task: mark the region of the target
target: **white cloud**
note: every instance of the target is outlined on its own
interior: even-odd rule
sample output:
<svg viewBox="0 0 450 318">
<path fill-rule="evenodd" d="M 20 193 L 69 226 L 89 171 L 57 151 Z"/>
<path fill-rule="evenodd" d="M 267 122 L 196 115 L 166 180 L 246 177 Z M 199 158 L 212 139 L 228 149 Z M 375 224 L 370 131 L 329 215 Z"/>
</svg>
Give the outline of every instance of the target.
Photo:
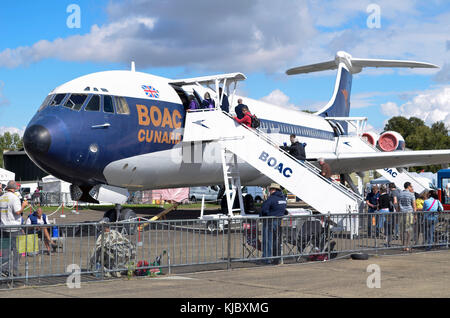
<svg viewBox="0 0 450 318">
<path fill-rule="evenodd" d="M 400 109 L 395 102 L 388 102 L 384 104 L 381 104 L 381 110 L 383 114 L 390 117 L 399 116 L 400 114 Z"/>
<path fill-rule="evenodd" d="M 16 67 L 50 58 L 54 58 L 66 61 L 116 62 L 128 65 L 131 60 L 135 60 L 138 68 L 183 66 L 201 71 L 251 71 L 282 72 L 287 68 L 308 63 L 314 63 L 331 59 L 337 50 L 346 50 L 355 57 L 370 58 L 393 58 L 423 60 L 442 65 L 450 63 L 449 36 L 450 32 L 450 12 L 434 13 L 430 19 L 429 9 L 424 13 L 421 7 L 423 4 L 416 0 L 378 0 L 374 2 L 381 7 L 381 29 L 370 29 L 365 25 L 370 13 L 365 10 L 374 1 L 364 0 L 357 2 L 335 0 L 324 2 L 316 0 L 295 0 L 279 2 L 266 0 L 254 0 L 250 1 L 232 0 L 224 2 L 205 0 L 188 1 L 182 0 L 161 1 L 145 0 L 111 0 L 107 6 L 108 22 L 103 25 L 93 25 L 89 33 L 51 40 L 42 40 L 32 45 L 6 49 L 0 52 L 0 67 Z M 435 76 L 436 81 L 444 82 L 449 79 L 450 67 L 446 66 Z M 437 70 L 404 70 L 421 74 L 434 74 Z M 370 75 L 391 70 L 367 71 Z M 327 75 L 325 71 L 318 76 Z"/>
<path fill-rule="evenodd" d="M 11 134 L 16 133 L 17 133 L 22 137 L 24 133 L 25 129 L 25 127 L 22 128 L 22 129 L 14 127 L 10 127 L 0 126 L 0 135 L 2 135 L 6 132 L 10 132 Z"/>
<path fill-rule="evenodd" d="M 422 119 L 428 126 L 438 121 L 443 121 L 450 128 L 450 86 L 445 86 L 436 89 L 419 92 L 416 95 L 413 99 L 399 106 L 395 103 L 389 102 L 381 105 L 383 114 L 390 116 L 403 116 L 407 118 L 414 117 Z"/>
<path fill-rule="evenodd" d="M 139 67 L 183 66 L 201 69 L 232 71 L 266 70 L 272 72 L 287 68 L 285 63 L 296 58 L 299 52 L 317 33 L 311 20 L 305 0 L 290 1 L 282 4 L 268 0 L 246 1 L 233 0 L 222 3 L 208 0 L 188 1 L 183 0 L 161 1 L 141 0 L 111 1 L 107 9 L 110 23 L 100 26 L 94 25 L 88 34 L 72 36 L 51 41 L 43 40 L 31 46 L 3 50 L 0 54 L 0 67 L 15 67 L 49 58 L 55 58 L 67 61 L 98 61 L 129 63 L 133 58 Z"/>
<path fill-rule="evenodd" d="M 261 100 L 267 103 L 280 106 L 298 109 L 298 107 L 288 101 L 290 100 L 289 96 L 288 96 L 280 90 L 278 89 L 273 90 L 270 94 L 266 96 L 261 98 Z"/>
</svg>

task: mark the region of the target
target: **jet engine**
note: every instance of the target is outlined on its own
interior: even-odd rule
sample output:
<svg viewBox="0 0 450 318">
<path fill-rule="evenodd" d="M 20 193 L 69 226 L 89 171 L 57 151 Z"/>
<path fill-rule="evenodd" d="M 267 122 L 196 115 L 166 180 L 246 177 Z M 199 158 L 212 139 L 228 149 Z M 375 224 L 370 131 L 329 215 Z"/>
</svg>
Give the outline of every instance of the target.
<svg viewBox="0 0 450 318">
<path fill-rule="evenodd" d="M 366 132 L 362 134 L 362 138 L 366 140 L 367 142 L 368 143 L 374 147 L 376 147 L 379 137 L 380 136 L 376 133 L 372 132 Z"/>
<path fill-rule="evenodd" d="M 387 131 L 380 135 L 379 139 L 378 140 L 378 146 L 382 151 L 389 152 L 399 150 L 404 150 L 405 148 L 405 143 L 404 139 L 399 133 L 392 131 Z"/>
</svg>

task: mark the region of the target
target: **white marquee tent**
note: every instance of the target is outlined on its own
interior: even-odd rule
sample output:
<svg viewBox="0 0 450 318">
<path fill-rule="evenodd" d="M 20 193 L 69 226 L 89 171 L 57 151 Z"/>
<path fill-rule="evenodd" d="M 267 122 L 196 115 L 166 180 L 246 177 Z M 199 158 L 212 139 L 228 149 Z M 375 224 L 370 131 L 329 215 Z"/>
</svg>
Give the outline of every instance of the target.
<svg viewBox="0 0 450 318">
<path fill-rule="evenodd" d="M 15 180 L 15 173 L 12 172 L 4 169 L 0 168 L 0 183 L 5 184 L 5 186 L 7 182 L 11 180 Z"/>
<path fill-rule="evenodd" d="M 55 177 L 51 175 L 42 178 L 41 187 L 42 185 L 42 191 L 45 192 L 53 192 L 70 193 L 70 183 L 66 182 Z"/>
</svg>

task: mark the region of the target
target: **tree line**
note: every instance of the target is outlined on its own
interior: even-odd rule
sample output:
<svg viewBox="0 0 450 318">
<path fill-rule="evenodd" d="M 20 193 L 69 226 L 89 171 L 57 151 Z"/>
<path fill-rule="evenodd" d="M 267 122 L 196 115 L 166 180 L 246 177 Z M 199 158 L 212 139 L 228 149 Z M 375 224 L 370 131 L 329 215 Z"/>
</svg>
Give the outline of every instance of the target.
<svg viewBox="0 0 450 318">
<path fill-rule="evenodd" d="M 23 142 L 22 138 L 18 133 L 14 133 L 6 132 L 2 135 L 0 135 L 0 167 L 4 168 L 3 153 L 4 151 L 11 150 L 15 151 L 23 148 Z"/>
<path fill-rule="evenodd" d="M 443 121 L 434 122 L 431 127 L 426 125 L 422 119 L 415 117 L 406 118 L 401 116 L 395 116 L 388 121 L 384 128 L 385 131 L 391 130 L 397 132 L 402 135 L 405 140 L 406 148 L 413 150 L 427 150 L 450 149 L 450 138 L 448 134 L 448 129 Z M 442 165 L 433 165 L 431 166 L 427 166 L 413 167 L 412 170 L 419 171 L 424 170 L 434 172 L 442 168 Z"/>
</svg>

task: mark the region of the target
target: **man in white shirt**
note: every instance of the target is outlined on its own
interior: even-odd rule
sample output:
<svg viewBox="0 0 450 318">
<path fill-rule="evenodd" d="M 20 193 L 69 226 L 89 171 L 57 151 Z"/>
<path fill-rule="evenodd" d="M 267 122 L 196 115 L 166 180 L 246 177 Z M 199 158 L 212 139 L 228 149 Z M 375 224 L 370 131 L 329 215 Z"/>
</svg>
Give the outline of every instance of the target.
<svg viewBox="0 0 450 318">
<path fill-rule="evenodd" d="M 17 236 L 21 233 L 22 213 L 29 202 L 25 201 L 21 204 L 19 199 L 15 193 L 18 187 L 15 181 L 9 181 L 5 189 L 5 193 L 0 198 L 1 231 L 1 239 L 10 239 L 9 252 L 13 250 L 13 269 L 12 273 L 15 277 L 19 275 L 18 271 L 19 257 L 16 246 Z M 8 262 L 2 266 L 2 271 L 6 270 L 11 274 L 11 270 L 8 256 Z M 8 229 L 4 227 L 8 225 Z M 18 226 L 16 227 L 9 227 L 11 226 Z"/>
</svg>

